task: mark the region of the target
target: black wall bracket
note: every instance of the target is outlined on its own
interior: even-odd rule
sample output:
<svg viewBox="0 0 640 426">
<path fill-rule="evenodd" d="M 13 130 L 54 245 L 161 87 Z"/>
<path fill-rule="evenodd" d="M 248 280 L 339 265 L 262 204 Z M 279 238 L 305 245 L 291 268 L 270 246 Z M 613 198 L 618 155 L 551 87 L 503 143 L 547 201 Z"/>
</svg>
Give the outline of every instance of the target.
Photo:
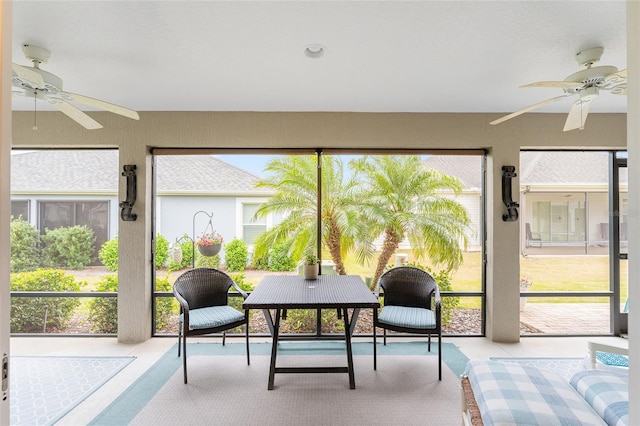
<svg viewBox="0 0 640 426">
<path fill-rule="evenodd" d="M 136 214 L 132 214 L 132 210 L 136 200 L 137 188 L 136 165 L 124 165 L 122 175 L 127 178 L 126 200 L 119 203 L 121 209 L 120 216 L 123 221 L 134 221 L 138 218 Z"/>
<path fill-rule="evenodd" d="M 510 222 L 517 221 L 518 217 L 518 211 L 519 203 L 512 201 L 512 188 L 511 179 L 517 177 L 517 173 L 515 171 L 515 166 L 502 166 L 502 200 L 507 209 L 507 214 L 503 214 L 502 219 L 506 222 Z"/>
</svg>

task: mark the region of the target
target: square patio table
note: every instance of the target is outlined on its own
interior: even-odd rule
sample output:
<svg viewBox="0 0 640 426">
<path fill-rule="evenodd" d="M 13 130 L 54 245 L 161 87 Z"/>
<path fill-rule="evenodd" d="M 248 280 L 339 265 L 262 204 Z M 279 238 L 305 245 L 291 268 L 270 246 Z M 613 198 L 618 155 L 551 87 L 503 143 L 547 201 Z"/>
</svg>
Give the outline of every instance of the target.
<svg viewBox="0 0 640 426">
<path fill-rule="evenodd" d="M 307 280 L 300 276 L 265 276 L 243 303 L 243 309 L 262 309 L 273 337 L 272 344 L 268 389 L 273 390 L 275 373 L 348 373 L 350 388 L 355 390 L 355 381 L 351 340 L 358 314 L 361 308 L 378 309 L 380 304 L 378 299 L 359 276 L 353 275 L 320 275 L 317 280 Z M 344 339 L 346 344 L 347 360 L 347 367 L 277 367 L 276 362 L 279 337 L 279 327 L 282 310 L 287 309 L 339 309 L 342 313 L 345 329 L 344 337 L 335 337 L 340 340 Z M 353 317 L 349 319 L 348 309 L 353 309 Z M 294 339 L 309 340 L 307 336 L 301 336 Z M 275 324 L 272 316 L 270 310 L 275 310 Z"/>
</svg>

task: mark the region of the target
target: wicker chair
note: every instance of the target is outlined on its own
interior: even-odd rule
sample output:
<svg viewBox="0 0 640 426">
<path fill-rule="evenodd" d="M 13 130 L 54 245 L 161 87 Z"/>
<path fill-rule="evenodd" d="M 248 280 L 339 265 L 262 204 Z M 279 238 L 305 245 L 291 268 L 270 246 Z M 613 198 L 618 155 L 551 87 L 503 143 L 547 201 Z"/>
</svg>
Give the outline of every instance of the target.
<svg viewBox="0 0 640 426">
<path fill-rule="evenodd" d="M 379 313 L 374 309 L 374 371 L 377 367 L 376 330 L 377 326 L 384 330 L 384 345 L 386 345 L 386 338 L 387 330 L 428 335 L 428 351 L 431 352 L 431 335 L 438 335 L 438 373 L 440 381 L 442 374 L 441 316 L 441 302 L 439 288 L 434 278 L 429 273 L 417 268 L 408 266 L 394 267 L 382 275 L 379 280 L 374 294 L 379 295 L 381 287 L 383 291 L 383 307 Z"/>
<path fill-rule="evenodd" d="M 174 283 L 173 292 L 180 305 L 181 311 L 178 336 L 178 356 L 181 355 L 181 340 L 184 354 L 183 361 L 184 383 L 187 384 L 187 336 L 202 335 L 223 332 L 222 344 L 225 345 L 226 331 L 245 324 L 246 334 L 246 344 L 247 364 L 250 365 L 249 346 L 249 314 L 247 310 L 243 313 L 228 305 L 228 292 L 231 286 L 246 299 L 247 295 L 226 273 L 212 268 L 196 268 L 181 275 Z M 184 340 L 181 339 L 184 333 Z"/>
</svg>

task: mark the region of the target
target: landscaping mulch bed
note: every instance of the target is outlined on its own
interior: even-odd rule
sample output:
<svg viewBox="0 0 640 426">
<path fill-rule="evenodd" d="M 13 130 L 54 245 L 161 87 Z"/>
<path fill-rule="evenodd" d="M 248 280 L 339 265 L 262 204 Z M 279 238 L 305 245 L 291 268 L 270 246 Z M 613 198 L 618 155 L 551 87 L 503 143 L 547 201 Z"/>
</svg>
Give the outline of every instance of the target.
<svg viewBox="0 0 640 426">
<path fill-rule="evenodd" d="M 481 335 L 481 310 L 469 309 L 457 309 L 453 313 L 451 323 L 443 325 L 443 334 L 458 335 Z M 304 317 L 309 327 L 295 327 L 300 320 L 300 313 L 289 312 L 287 319 L 281 321 L 281 333 L 315 333 L 315 311 Z M 91 334 L 91 324 L 86 315 L 76 314 L 71 319 L 65 329 L 56 330 L 47 329 L 47 333 L 84 334 Z M 368 335 L 372 334 L 372 313 L 370 309 L 360 311 L 354 334 L 361 334 Z M 267 323 L 262 312 L 252 311 L 250 323 L 250 333 L 255 334 L 269 334 Z M 343 334 L 343 320 L 324 321 L 322 332 L 326 334 Z M 174 318 L 170 325 L 158 331 L 161 334 L 178 334 L 177 318 Z M 540 330 L 521 322 L 520 327 L 521 334 L 540 333 Z M 336 316 L 334 312 L 327 313 L 323 315 Z"/>
</svg>

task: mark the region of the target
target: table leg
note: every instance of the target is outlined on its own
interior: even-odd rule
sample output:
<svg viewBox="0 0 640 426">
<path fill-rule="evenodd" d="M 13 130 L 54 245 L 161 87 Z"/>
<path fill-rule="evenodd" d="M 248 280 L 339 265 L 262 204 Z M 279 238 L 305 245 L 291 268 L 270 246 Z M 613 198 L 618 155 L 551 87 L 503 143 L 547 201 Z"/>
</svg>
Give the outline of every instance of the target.
<svg viewBox="0 0 640 426">
<path fill-rule="evenodd" d="M 358 316 L 359 316 L 360 308 L 354 308 L 353 311 L 350 323 L 350 332 L 352 336 L 354 333 L 357 322 Z"/>
<path fill-rule="evenodd" d="M 350 389 L 355 389 L 355 380 L 353 362 L 353 358 L 351 340 L 351 331 L 349 321 L 348 312 L 347 308 L 344 308 L 343 311 L 344 324 L 346 345 L 347 353 L 348 369 Z"/>
<path fill-rule="evenodd" d="M 273 337 L 274 331 L 274 325 L 270 310 L 266 309 L 263 309 L 263 313 L 270 333 Z"/>
<path fill-rule="evenodd" d="M 274 381 L 276 366 L 277 347 L 278 345 L 279 329 L 281 310 L 276 308 L 275 320 L 275 324 L 273 330 L 273 336 L 270 367 L 268 386 L 268 390 L 273 390 L 274 386 Z"/>
</svg>

